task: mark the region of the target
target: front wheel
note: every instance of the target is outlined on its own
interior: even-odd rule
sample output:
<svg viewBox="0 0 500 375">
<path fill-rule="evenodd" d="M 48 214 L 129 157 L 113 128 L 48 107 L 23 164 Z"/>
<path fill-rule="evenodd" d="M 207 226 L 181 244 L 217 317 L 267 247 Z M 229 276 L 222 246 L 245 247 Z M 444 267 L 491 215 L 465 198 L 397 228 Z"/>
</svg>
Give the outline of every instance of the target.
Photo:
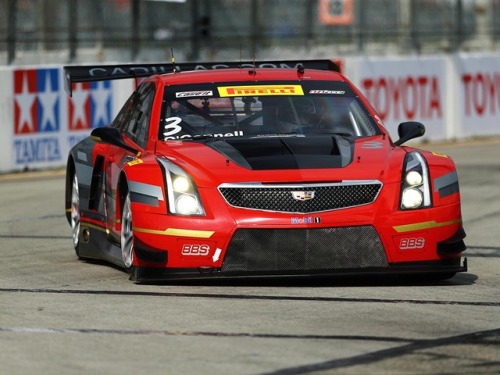
<svg viewBox="0 0 500 375">
<path fill-rule="evenodd" d="M 78 180 L 75 172 L 72 182 L 71 199 L 71 220 L 70 220 L 72 231 L 72 240 L 76 255 L 80 257 L 79 245 L 80 231 L 80 216 L 79 195 Z"/>
<path fill-rule="evenodd" d="M 121 234 L 120 238 L 122 258 L 124 265 L 129 272 L 132 271 L 133 262 L 134 258 L 134 242 L 132 224 L 132 215 L 130 198 L 130 194 L 131 193 L 127 192 L 124 201 L 122 209 L 121 226 Z"/>
</svg>

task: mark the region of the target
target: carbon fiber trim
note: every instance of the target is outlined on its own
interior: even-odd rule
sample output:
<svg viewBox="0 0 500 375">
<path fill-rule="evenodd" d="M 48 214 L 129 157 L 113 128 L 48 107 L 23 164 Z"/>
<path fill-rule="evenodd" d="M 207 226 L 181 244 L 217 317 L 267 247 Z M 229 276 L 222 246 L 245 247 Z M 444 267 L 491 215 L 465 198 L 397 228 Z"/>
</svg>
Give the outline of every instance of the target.
<svg viewBox="0 0 500 375">
<path fill-rule="evenodd" d="M 355 269 L 379 267 L 388 267 L 387 258 L 378 234 L 372 226 L 359 226 L 357 227 L 321 228 L 311 229 L 240 229 L 236 231 L 228 247 L 221 270 L 223 274 L 231 273 L 252 272 L 306 271 Z"/>
</svg>

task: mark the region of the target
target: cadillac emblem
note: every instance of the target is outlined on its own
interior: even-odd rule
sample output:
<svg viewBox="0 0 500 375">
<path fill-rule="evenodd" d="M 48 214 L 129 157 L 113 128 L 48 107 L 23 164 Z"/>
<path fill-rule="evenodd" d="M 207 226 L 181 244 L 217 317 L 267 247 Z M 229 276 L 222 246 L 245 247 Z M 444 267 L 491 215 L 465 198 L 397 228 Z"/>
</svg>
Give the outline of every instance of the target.
<svg viewBox="0 0 500 375">
<path fill-rule="evenodd" d="M 296 200 L 301 201 L 307 201 L 313 199 L 315 196 L 315 192 L 313 191 L 292 191 L 291 193 L 293 198 Z"/>
</svg>

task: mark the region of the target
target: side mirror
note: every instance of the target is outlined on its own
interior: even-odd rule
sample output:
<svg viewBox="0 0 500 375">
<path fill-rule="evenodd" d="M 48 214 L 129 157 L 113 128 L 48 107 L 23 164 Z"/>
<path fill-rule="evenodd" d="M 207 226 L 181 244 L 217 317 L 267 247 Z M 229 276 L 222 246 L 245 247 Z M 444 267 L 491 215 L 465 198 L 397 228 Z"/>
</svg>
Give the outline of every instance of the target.
<svg viewBox="0 0 500 375">
<path fill-rule="evenodd" d="M 136 154 L 140 151 L 130 146 L 125 143 L 122 136 L 120 132 L 117 128 L 111 127 L 101 127 L 95 129 L 91 131 L 91 136 L 95 141 L 107 143 L 124 149 L 133 153 Z"/>
<path fill-rule="evenodd" d="M 425 126 L 419 122 L 410 121 L 408 122 L 404 122 L 399 124 L 398 128 L 398 132 L 399 138 L 394 144 L 398 146 L 412 139 L 420 137 L 425 134 Z"/>
</svg>

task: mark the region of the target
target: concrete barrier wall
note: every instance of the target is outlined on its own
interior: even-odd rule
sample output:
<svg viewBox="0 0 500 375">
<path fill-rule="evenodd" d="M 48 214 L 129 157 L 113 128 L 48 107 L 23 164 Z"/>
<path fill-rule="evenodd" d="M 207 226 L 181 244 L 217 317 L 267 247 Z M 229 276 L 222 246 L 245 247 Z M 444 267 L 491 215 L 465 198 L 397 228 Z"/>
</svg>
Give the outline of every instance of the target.
<svg viewBox="0 0 500 375">
<path fill-rule="evenodd" d="M 349 57 L 345 59 L 345 73 L 361 90 L 378 112 L 393 139 L 397 139 L 397 127 L 400 122 L 412 120 L 423 122 L 428 130 L 422 140 L 434 141 L 460 139 L 478 136 L 500 135 L 500 54 L 466 55 L 452 55 L 400 58 L 377 58 Z M 88 135 L 93 128 L 109 124 L 133 90 L 134 84 L 132 80 L 77 84 L 70 99 L 64 91 L 63 71 L 61 66 L 38 66 L 34 67 L 0 67 L 0 113 L 2 121 L 0 132 L 0 173 L 25 170 L 64 167 L 69 149 L 77 142 Z"/>
</svg>

